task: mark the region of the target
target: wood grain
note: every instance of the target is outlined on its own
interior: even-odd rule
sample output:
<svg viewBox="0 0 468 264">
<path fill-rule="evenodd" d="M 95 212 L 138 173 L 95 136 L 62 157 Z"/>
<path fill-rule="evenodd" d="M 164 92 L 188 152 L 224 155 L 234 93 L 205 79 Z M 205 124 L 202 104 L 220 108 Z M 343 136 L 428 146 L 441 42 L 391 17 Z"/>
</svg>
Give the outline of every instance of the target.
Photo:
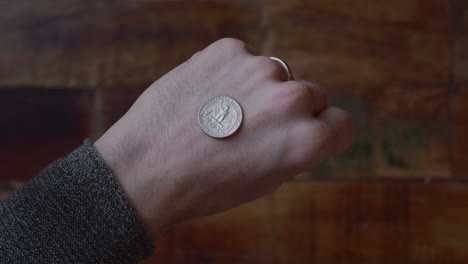
<svg viewBox="0 0 468 264">
<path fill-rule="evenodd" d="M 275 252 L 273 252 L 273 226 L 272 217 L 271 198 L 266 197 L 218 215 L 190 221 L 176 227 L 173 232 L 174 236 L 174 259 L 176 263 L 273 263 Z"/>
<path fill-rule="evenodd" d="M 364 86 L 379 89 L 383 86 L 395 86 L 408 85 L 415 86 L 436 85 L 441 88 L 449 82 L 449 74 L 451 47 L 450 1 L 430 0 L 401 0 L 384 3 L 367 0 L 356 1 L 336 0 L 331 1 L 327 0 L 312 1 L 300 0 L 283 1 L 277 0 L 266 0 L 268 4 L 265 11 L 267 32 L 264 53 L 274 55 L 284 59 L 293 67 L 297 78 L 311 79 L 324 86 Z"/>
<path fill-rule="evenodd" d="M 215 216 L 188 221 L 174 228 L 156 244 L 156 255 L 143 263 L 360 263 L 468 263 L 468 221 L 468 148 L 466 137 L 468 130 L 468 0 L 445 1 L 441 0 L 350 1 L 342 0 L 254 0 L 165 1 L 161 0 L 98 0 L 94 1 L 50 0 L 40 2 L 0 0 L 1 15 L 0 20 L 0 158 L 1 162 L 0 201 L 51 161 L 69 152 L 88 136 L 97 137 L 123 115 L 142 91 L 162 75 L 220 37 L 235 37 L 245 40 L 260 54 L 278 56 L 290 64 L 297 79 L 309 79 L 326 88 L 330 96 L 330 103 L 346 109 L 356 121 L 358 134 L 350 150 L 289 182 L 274 194 Z"/>
<path fill-rule="evenodd" d="M 468 255 L 465 249 L 468 244 L 468 233 L 465 228 L 468 217 L 468 185 L 458 184 L 354 183 L 336 183 L 289 183 L 284 185 L 276 193 L 261 200 L 247 204 L 219 215 L 190 221 L 177 227 L 172 231 L 172 255 L 163 262 L 155 260 L 144 263 L 322 263 L 370 263 L 465 263 Z M 157 243 L 163 248 L 167 247 L 168 239 Z"/>
<path fill-rule="evenodd" d="M 275 195 L 275 217 L 278 243 L 276 247 L 281 250 L 278 263 L 464 263 L 468 256 L 465 249 L 468 244 L 468 232 L 466 232 L 466 220 L 468 216 L 468 186 L 461 184 L 409 184 L 387 183 L 321 183 L 307 184 L 297 183 L 284 185 Z"/>
<path fill-rule="evenodd" d="M 0 41 L 2 48 L 0 52 L 0 84 L 9 85 L 63 87 L 98 87 L 131 86 L 151 83 L 171 69 L 190 57 L 194 53 L 221 37 L 235 37 L 248 41 L 255 49 L 258 41 L 258 11 L 256 7 L 242 2 L 206 2 L 202 5 L 192 1 L 180 1 L 176 2 L 164 1 L 98 1 L 94 2 L 58 1 L 51 0 L 48 6 L 41 3 L 17 3 L 2 1 L 9 15 L 0 20 Z"/>
</svg>

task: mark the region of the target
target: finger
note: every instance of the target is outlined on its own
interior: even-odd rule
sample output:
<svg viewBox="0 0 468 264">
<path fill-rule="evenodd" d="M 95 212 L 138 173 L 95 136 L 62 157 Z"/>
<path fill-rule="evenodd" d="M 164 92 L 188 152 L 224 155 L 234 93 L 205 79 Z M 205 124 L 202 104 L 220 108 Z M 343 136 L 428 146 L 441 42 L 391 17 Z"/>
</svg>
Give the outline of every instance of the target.
<svg viewBox="0 0 468 264">
<path fill-rule="evenodd" d="M 319 86 L 311 82 L 303 80 L 299 80 L 297 81 L 291 81 L 285 82 L 280 84 L 280 89 L 284 89 L 284 91 L 288 91 L 293 92 L 299 95 L 298 99 L 308 110 L 308 114 L 315 116 L 319 115 L 323 111 L 328 108 L 328 98 L 327 94 L 325 90 Z"/>
<path fill-rule="evenodd" d="M 354 123 L 352 119 L 347 112 L 339 108 L 335 107 L 330 107 L 322 111 L 317 117 L 317 121 L 322 125 L 320 126 L 324 129 L 323 133 L 327 133 L 327 142 L 324 143 L 330 147 L 325 148 L 327 149 L 328 158 L 332 156 L 336 155 L 344 151 L 352 142 L 354 138 L 355 134 L 355 128 Z"/>
<path fill-rule="evenodd" d="M 208 54 L 209 57 L 217 57 L 223 61 L 231 61 L 241 56 L 252 56 L 251 50 L 244 41 L 238 39 L 230 38 L 223 38 L 211 44 L 201 52 Z"/>
</svg>

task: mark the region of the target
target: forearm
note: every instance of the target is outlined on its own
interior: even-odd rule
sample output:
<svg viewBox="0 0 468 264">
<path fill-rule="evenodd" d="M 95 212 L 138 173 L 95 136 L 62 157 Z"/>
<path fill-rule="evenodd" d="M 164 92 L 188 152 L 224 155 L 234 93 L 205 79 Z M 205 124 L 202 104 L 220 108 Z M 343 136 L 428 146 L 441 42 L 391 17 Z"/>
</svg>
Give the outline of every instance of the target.
<svg viewBox="0 0 468 264">
<path fill-rule="evenodd" d="M 91 142 L 87 142 L 68 156 L 53 163 L 12 195 L 0 205 L 0 263 L 135 263 L 151 254 L 153 249 L 151 238 L 138 218 L 117 183 L 92 146 Z"/>
</svg>

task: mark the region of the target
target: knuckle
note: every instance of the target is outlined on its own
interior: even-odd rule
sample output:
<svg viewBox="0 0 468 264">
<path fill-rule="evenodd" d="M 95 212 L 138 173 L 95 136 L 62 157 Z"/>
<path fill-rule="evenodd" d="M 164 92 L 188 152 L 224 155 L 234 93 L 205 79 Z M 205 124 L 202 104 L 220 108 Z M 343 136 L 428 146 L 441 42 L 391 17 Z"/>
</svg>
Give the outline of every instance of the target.
<svg viewBox="0 0 468 264">
<path fill-rule="evenodd" d="M 201 51 L 199 51 L 195 52 L 191 57 L 190 60 L 196 59 L 197 58 L 201 55 Z"/>
<path fill-rule="evenodd" d="M 258 72 L 264 76 L 268 78 L 279 79 L 283 79 L 287 76 L 287 71 L 279 62 L 275 61 L 268 57 L 264 56 L 254 56 L 252 59 L 254 63 L 252 64 L 255 72 Z"/>
<path fill-rule="evenodd" d="M 232 51 L 237 52 L 247 52 L 247 46 L 245 42 L 241 40 L 233 38 L 223 38 L 213 43 L 212 45 L 222 50 Z"/>
<path fill-rule="evenodd" d="M 305 91 L 305 95 L 314 97 L 319 96 L 323 99 L 326 100 L 327 100 L 327 95 L 326 91 L 323 88 L 316 84 L 305 80 L 299 80 L 301 81 L 297 81 L 301 87 L 301 89 L 304 89 Z"/>
<path fill-rule="evenodd" d="M 268 58 L 263 56 L 253 56 L 249 59 L 248 66 L 249 72 L 250 72 L 254 73 L 257 77 L 262 79 L 265 80 L 273 79 L 275 74 L 277 70 L 276 67 L 275 62 Z"/>
<path fill-rule="evenodd" d="M 254 67 L 268 73 L 272 73 L 277 72 L 280 66 L 279 66 L 277 62 L 274 61 L 267 57 L 263 56 L 256 56 L 253 58 L 254 62 Z"/>
<path fill-rule="evenodd" d="M 231 64 L 233 60 L 245 57 L 248 53 L 248 48 L 244 42 L 240 40 L 231 38 L 224 38 L 214 42 L 199 53 L 194 55 L 191 59 L 193 64 L 198 67 L 203 67 L 207 73 L 211 74 L 219 71 L 221 68 L 226 67 Z"/>
<path fill-rule="evenodd" d="M 296 81 L 290 81 L 285 83 L 285 89 L 291 90 L 295 95 L 302 97 L 311 95 L 312 91 L 304 82 Z"/>
<path fill-rule="evenodd" d="M 281 87 L 280 97 L 289 102 L 292 104 L 297 104 L 301 102 L 306 102 L 312 94 L 311 95 L 312 91 L 308 87 L 303 84 L 299 82 L 291 81 L 292 82 L 287 82 L 283 84 L 283 87 Z"/>
<path fill-rule="evenodd" d="M 274 107 L 280 111 L 290 113 L 292 109 L 296 106 L 298 101 L 299 101 L 298 96 L 296 96 L 294 92 L 291 92 L 291 90 L 284 90 L 286 91 L 281 91 L 277 93 L 273 99 L 274 105 Z"/>
</svg>

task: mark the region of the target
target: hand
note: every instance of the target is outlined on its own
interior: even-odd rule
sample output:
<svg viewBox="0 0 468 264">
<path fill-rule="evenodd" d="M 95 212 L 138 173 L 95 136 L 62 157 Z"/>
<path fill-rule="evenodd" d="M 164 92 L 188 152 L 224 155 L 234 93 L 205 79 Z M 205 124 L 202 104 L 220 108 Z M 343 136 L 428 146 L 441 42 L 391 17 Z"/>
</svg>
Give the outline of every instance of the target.
<svg viewBox="0 0 468 264">
<path fill-rule="evenodd" d="M 94 145 L 111 170 L 147 228 L 155 238 L 176 223 L 188 219 L 217 213 L 273 192 L 286 180 L 301 172 L 342 151 L 350 144 L 354 136 L 354 127 L 349 115 L 339 108 L 328 106 L 325 92 L 314 84 L 304 81 L 284 81 L 286 77 L 285 69 L 278 63 L 266 57 L 252 55 L 244 43 L 234 39 L 222 39 L 207 47 L 151 85 L 137 100 L 127 113 L 104 134 Z M 219 94 L 231 96 L 240 103 L 244 114 L 243 124 L 234 135 L 223 139 L 214 139 L 205 134 L 198 125 L 198 108 L 208 99 Z"/>
</svg>

